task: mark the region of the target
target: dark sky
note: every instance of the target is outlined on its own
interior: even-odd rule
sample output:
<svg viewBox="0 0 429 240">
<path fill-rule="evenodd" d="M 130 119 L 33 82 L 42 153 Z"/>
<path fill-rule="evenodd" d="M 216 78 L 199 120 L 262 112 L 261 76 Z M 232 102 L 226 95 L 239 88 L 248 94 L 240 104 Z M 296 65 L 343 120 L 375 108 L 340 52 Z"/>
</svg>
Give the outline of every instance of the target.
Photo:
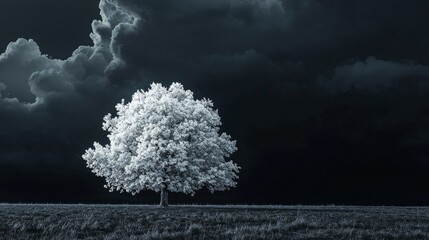
<svg viewBox="0 0 429 240">
<path fill-rule="evenodd" d="M 195 197 L 173 194 L 170 202 L 192 203 L 329 204 L 384 205 L 429 205 L 429 55 L 429 2 L 414 0 L 349 0 L 193 0 L 171 1 L 147 0 L 84 0 L 2 0 L 0 19 L 0 104 L 0 202 L 69 202 L 152 203 L 157 201 L 157 194 L 144 192 L 134 196 L 109 192 L 103 188 L 104 180 L 93 175 L 80 155 L 96 141 L 106 143 L 107 139 L 101 128 L 102 118 L 123 98 L 128 99 L 138 88 L 147 88 L 151 82 L 160 82 L 166 85 L 176 81 L 181 82 L 199 98 L 207 97 L 213 100 L 222 118 L 224 130 L 237 140 L 238 151 L 231 158 L 242 167 L 237 189 L 213 194 L 201 190 Z"/>
</svg>

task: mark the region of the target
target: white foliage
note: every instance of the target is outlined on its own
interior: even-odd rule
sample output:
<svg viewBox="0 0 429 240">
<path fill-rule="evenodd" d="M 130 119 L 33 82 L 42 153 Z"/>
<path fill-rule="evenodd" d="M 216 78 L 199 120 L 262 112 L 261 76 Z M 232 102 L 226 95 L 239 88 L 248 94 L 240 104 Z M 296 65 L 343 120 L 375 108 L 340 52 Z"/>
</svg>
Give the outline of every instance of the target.
<svg viewBox="0 0 429 240">
<path fill-rule="evenodd" d="M 103 130 L 107 131 L 110 144 L 103 146 L 95 141 L 94 148 L 88 149 L 82 157 L 86 160 L 88 166 L 98 176 L 105 177 L 107 183 L 106 187 L 112 191 L 116 190 L 129 192 L 134 194 L 146 189 L 158 192 L 164 188 L 172 192 L 181 192 L 193 195 L 196 190 L 206 187 L 211 191 L 228 189 L 235 186 L 239 167 L 234 163 L 225 159 L 237 150 L 236 144 L 227 133 L 218 134 L 221 123 L 217 110 L 213 110 L 213 103 L 210 99 L 195 100 L 191 91 L 185 90 L 180 83 L 173 83 L 168 89 L 159 84 L 153 83 L 148 91 L 139 90 L 132 97 L 131 102 L 125 104 L 124 100 L 116 106 L 117 116 L 113 117 L 110 113 L 104 117 Z"/>
</svg>

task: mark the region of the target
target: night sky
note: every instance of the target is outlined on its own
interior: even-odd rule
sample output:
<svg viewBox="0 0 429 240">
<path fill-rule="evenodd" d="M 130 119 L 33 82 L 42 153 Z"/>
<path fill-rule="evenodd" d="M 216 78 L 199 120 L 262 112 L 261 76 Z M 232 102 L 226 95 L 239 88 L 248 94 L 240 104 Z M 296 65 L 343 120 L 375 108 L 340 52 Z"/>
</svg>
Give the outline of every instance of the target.
<svg viewBox="0 0 429 240">
<path fill-rule="evenodd" d="M 170 203 L 293 204 L 395 205 L 429 205 L 429 0 L 348 0 L 184 0 L 178 1 L 140 0 L 17 0 L 1 0 L 0 8 L 0 202 L 81 203 L 156 203 L 159 195 L 146 191 L 137 195 L 110 193 L 103 187 L 104 179 L 95 176 L 80 156 L 95 142 L 107 143 L 106 133 L 101 129 L 103 115 L 114 112 L 114 106 L 123 98 L 127 100 L 138 89 L 147 89 L 150 83 L 159 82 L 166 85 L 179 81 L 198 98 L 206 97 L 212 99 L 222 118 L 222 129 L 237 140 L 238 151 L 230 158 L 242 167 L 237 187 L 229 191 L 210 193 L 203 189 L 193 197 L 182 194 L 171 194 Z"/>
</svg>

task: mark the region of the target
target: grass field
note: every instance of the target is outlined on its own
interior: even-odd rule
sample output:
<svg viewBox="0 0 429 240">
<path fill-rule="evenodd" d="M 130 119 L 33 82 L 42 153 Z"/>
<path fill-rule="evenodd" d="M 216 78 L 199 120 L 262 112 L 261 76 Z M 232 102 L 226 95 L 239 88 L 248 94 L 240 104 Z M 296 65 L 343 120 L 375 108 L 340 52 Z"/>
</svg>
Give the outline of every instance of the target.
<svg viewBox="0 0 429 240">
<path fill-rule="evenodd" d="M 7 239 L 224 239 L 319 239 L 397 239 L 406 240 L 429 239 L 429 208 L 381 207 L 357 207 L 285 206 L 173 206 L 168 209 L 159 209 L 155 206 L 119 205 L 24 205 L 0 204 L 0 239 Z"/>
</svg>

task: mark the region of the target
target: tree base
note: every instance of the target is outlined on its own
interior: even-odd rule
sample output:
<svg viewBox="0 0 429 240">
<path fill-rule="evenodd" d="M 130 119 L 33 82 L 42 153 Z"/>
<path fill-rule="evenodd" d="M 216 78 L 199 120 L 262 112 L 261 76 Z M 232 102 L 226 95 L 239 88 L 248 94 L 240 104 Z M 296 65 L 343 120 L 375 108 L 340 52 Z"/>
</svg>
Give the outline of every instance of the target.
<svg viewBox="0 0 429 240">
<path fill-rule="evenodd" d="M 161 198 L 159 206 L 161 208 L 167 208 L 169 206 L 168 201 L 168 191 L 166 189 L 162 189 L 161 192 Z"/>
</svg>

